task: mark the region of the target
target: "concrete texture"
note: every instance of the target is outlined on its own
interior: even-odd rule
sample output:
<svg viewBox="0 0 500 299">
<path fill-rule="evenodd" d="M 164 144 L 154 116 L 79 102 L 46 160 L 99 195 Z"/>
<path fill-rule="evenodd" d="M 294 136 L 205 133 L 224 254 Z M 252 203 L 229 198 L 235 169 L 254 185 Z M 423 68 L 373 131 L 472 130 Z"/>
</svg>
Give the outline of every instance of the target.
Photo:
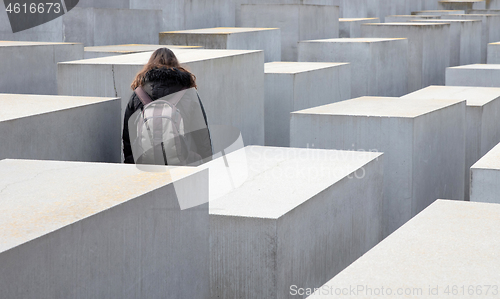
<svg viewBox="0 0 500 299">
<path fill-rule="evenodd" d="M 162 45 L 171 45 L 198 46 L 208 49 L 223 49 L 246 50 L 264 50 L 265 62 L 281 61 L 281 36 L 279 28 L 251 28 L 229 27 L 221 27 L 217 28 L 209 28 L 192 30 L 188 30 L 164 32 L 160 32 L 159 38 Z"/>
<path fill-rule="evenodd" d="M 208 204 L 181 211 L 176 193 L 206 201 L 208 196 L 208 172 L 185 168 L 176 170 L 178 178 L 172 179 L 169 172 L 143 172 L 132 165 L 45 161 L 3 160 L 0 164 L 0 188 L 2 195 L 0 206 L 0 286 L 3 299 L 74 298 L 209 298 L 209 223 Z"/>
<path fill-rule="evenodd" d="M 500 10 L 498 9 L 494 10 L 494 9 L 487 10 L 485 9 L 473 9 L 466 12 L 469 14 L 500 14 Z"/>
<path fill-rule="evenodd" d="M 207 114 L 209 125 L 227 125 L 235 127 L 241 130 L 245 144 L 264 145 L 264 53 L 260 51 L 226 50 L 191 49 L 172 49 L 181 64 L 185 65 L 197 78 L 198 91 Z M 140 53 L 61 63 L 58 66 L 58 93 L 64 95 L 101 96 L 114 96 L 122 98 L 122 112 L 130 99 L 132 92 L 130 85 L 138 72 L 142 69 L 149 59 L 152 52 Z"/>
<path fill-rule="evenodd" d="M 466 100 L 466 140 L 465 163 L 465 178 L 464 182 L 465 186 L 465 199 L 469 200 L 470 171 L 470 167 L 497 144 L 500 142 L 500 128 L 497 123 L 500 118 L 500 88 L 471 87 L 449 86 L 431 86 L 404 96 L 401 99 L 439 99 Z"/>
<path fill-rule="evenodd" d="M 500 87 L 500 64 L 471 64 L 473 65 L 468 65 L 446 68 L 446 86 L 465 86 L 488 87 Z"/>
<path fill-rule="evenodd" d="M 5 93 L 44 94 L 57 94 L 57 62 L 76 60 L 83 58 L 83 45 L 74 43 L 23 42 L 9 41 L 0 41 L 0 76 L 0 92 Z"/>
<path fill-rule="evenodd" d="M 500 259 L 496 249 L 500 246 L 500 231 L 496 229 L 500 224 L 500 205 L 442 200 L 438 200 L 392 235 L 387 238 L 323 286 L 309 299 L 339 298 L 338 294 L 344 292 L 343 298 L 366 298 L 383 297 L 406 298 L 442 298 L 446 297 L 467 298 L 479 297 L 484 298 L 498 298 L 497 281 L 500 281 Z"/>
<path fill-rule="evenodd" d="M 436 20 L 434 19 L 439 19 L 442 17 L 439 15 L 393 15 L 391 16 L 386 16 L 385 18 L 385 22 L 387 23 L 402 22 L 406 22 L 414 20 L 420 20 L 429 19 Z"/>
<path fill-rule="evenodd" d="M 77 6 L 78 7 L 102 8 L 128 9 L 130 6 L 129 0 L 109 0 L 105 1 L 97 0 L 79 0 Z"/>
<path fill-rule="evenodd" d="M 119 163 L 121 150 L 120 99 L 112 98 L 95 98 L 9 94 L 0 94 L 0 104 L 3 108 L 0 113 L 0 159 L 29 159 L 96 162 Z"/>
<path fill-rule="evenodd" d="M 158 45 L 136 44 L 125 44 L 123 45 L 114 45 L 104 46 L 84 47 L 84 59 L 88 59 L 104 57 L 120 55 L 137 53 L 154 51 L 160 48 L 166 47 L 170 49 L 199 49 L 203 47 L 197 46 L 189 46 L 167 45 Z M 72 60 L 77 60 L 76 58 Z"/>
<path fill-rule="evenodd" d="M 241 5 L 241 26 L 246 27 L 256 27 L 281 28 L 281 59 L 284 61 L 297 61 L 298 51 L 298 42 L 303 40 L 329 38 L 337 38 L 339 34 L 339 9 L 337 6 L 317 5 L 272 5 L 260 4 L 252 5 Z"/>
<path fill-rule="evenodd" d="M 408 5 L 407 1 L 395 0 L 343 0 L 342 6 L 343 12 L 343 18 L 378 18 L 383 21 L 385 17 L 389 15 L 394 15 L 407 14 Z"/>
<path fill-rule="evenodd" d="M 415 22 L 421 22 L 450 23 L 450 66 L 455 66 L 476 63 L 480 63 L 481 59 L 481 40 L 482 26 L 480 20 L 462 20 L 444 19 L 444 17 L 440 20 L 420 20 Z"/>
<path fill-rule="evenodd" d="M 465 101 L 455 100 L 405 100 L 398 98 L 363 97 L 291 113 L 291 146 L 346 150 L 373 151 L 384 152 L 384 210 L 383 214 L 384 237 L 390 234 L 438 198 L 445 197 L 460 200 L 464 200 L 465 142 Z"/>
<path fill-rule="evenodd" d="M 466 14 L 462 15 L 451 15 L 447 16 L 447 19 L 465 19 L 482 20 L 481 50 L 481 63 L 486 63 L 487 57 L 487 46 L 489 43 L 496 42 L 500 41 L 500 30 L 497 29 L 500 28 L 500 15 L 490 14 L 479 15 L 473 14 Z"/>
<path fill-rule="evenodd" d="M 492 43 L 488 44 L 487 51 L 487 63 L 490 64 L 500 64 L 500 42 L 496 43 Z"/>
<path fill-rule="evenodd" d="M 445 23 L 383 23 L 379 24 L 366 24 L 362 25 L 362 33 L 363 37 L 402 38 L 408 38 L 408 93 L 430 85 L 444 85 L 445 81 L 445 70 L 449 65 L 449 60 L 450 46 L 449 35 L 450 25 Z"/>
<path fill-rule="evenodd" d="M 402 96 L 408 92 L 408 40 L 400 38 L 342 38 L 338 39 L 331 39 L 304 41 L 299 43 L 299 61 L 326 62 L 349 62 L 351 65 L 351 96 L 355 97 L 371 95 L 372 96 Z"/>
<path fill-rule="evenodd" d="M 471 182 L 470 200 L 475 202 L 500 203 L 500 143 L 490 151 L 476 163 L 471 168 L 471 174 L 470 178 Z"/>
<path fill-rule="evenodd" d="M 247 181 L 239 188 L 218 200 L 210 203 L 211 298 L 291 298 L 289 291 L 291 285 L 298 284 L 313 288 L 319 287 L 376 244 L 381 240 L 381 217 L 383 181 L 382 162 L 386 158 L 379 153 L 365 153 L 323 150 L 258 147 L 248 147 L 244 150 L 248 159 L 249 176 Z"/>
<path fill-rule="evenodd" d="M 265 144 L 271 146 L 277 146 L 286 147 L 290 146 L 290 112 L 305 109 L 340 101 L 346 100 L 351 98 L 351 66 L 347 63 L 290 62 L 265 63 Z"/>
<path fill-rule="evenodd" d="M 496 0 L 485 0 L 485 1 L 477 3 L 474 4 L 473 7 L 474 10 L 499 10 L 500 8 L 500 1 Z"/>
<path fill-rule="evenodd" d="M 437 15 L 442 16 L 449 15 L 454 14 L 452 15 L 461 14 L 465 14 L 465 11 L 463 10 L 422 10 L 424 11 L 412 12 L 412 15 Z"/>
<path fill-rule="evenodd" d="M 474 4 L 484 2 L 484 0 L 442 0 L 438 2 L 439 8 L 445 10 L 462 10 L 466 12 L 469 10 L 473 9 Z"/>
<path fill-rule="evenodd" d="M 377 18 L 339 18 L 339 38 L 357 38 L 361 37 L 361 25 L 365 23 L 379 23 L 381 19 Z"/>
</svg>

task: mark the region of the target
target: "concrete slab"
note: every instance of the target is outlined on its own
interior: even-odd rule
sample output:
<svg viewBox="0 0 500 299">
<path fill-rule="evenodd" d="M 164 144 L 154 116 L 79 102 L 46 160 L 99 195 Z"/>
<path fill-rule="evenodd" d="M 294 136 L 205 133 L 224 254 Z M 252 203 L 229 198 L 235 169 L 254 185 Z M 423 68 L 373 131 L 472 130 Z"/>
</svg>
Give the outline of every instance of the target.
<svg viewBox="0 0 500 299">
<path fill-rule="evenodd" d="M 453 15 L 460 14 L 465 14 L 465 11 L 463 10 L 422 10 L 424 11 L 412 12 L 412 15 L 437 15 L 441 16 L 453 14 Z"/>
<path fill-rule="evenodd" d="M 408 7 L 407 1 L 395 0 L 343 0 L 343 17 L 352 18 L 378 18 L 383 21 L 385 17 L 389 15 L 394 15 L 407 14 L 407 5 Z"/>
<path fill-rule="evenodd" d="M 366 153 L 309 149 L 274 148 L 264 147 L 248 147 L 244 150 L 248 159 L 249 178 L 242 186 L 219 200 L 210 203 L 211 277 L 211 298 L 288 298 L 290 285 L 299 284 L 313 288 L 321 285 L 381 240 L 381 210 L 383 182 L 382 164 L 384 159 L 380 153 Z"/>
<path fill-rule="evenodd" d="M 252 4 L 243 4 L 241 7 L 241 18 L 240 22 L 242 27 L 256 27 L 281 28 L 281 59 L 284 61 L 297 61 L 298 53 L 298 42 L 302 40 L 329 38 L 337 38 L 339 34 L 339 9 L 337 6 L 321 5 L 304 5 L 300 4 L 294 5 Z"/>
<path fill-rule="evenodd" d="M 392 235 L 387 238 L 323 286 L 308 299 L 338 298 L 338 294 L 346 294 L 345 298 L 371 298 L 380 296 L 416 298 L 469 297 L 496 298 L 498 294 L 497 282 L 500 278 L 500 274 L 497 270 L 500 266 L 500 260 L 496 250 L 500 244 L 500 231 L 492 228 L 500 226 L 500 205 L 442 200 L 438 200 Z M 452 243 L 454 250 L 449 250 Z"/>
<path fill-rule="evenodd" d="M 483 3 L 485 1 L 483 0 L 441 0 L 437 2 L 439 3 L 439 8 L 445 10 L 462 10 L 466 12 L 469 10 L 473 9 L 474 5 Z"/>
<path fill-rule="evenodd" d="M 385 21 L 386 23 L 403 22 L 407 22 L 413 20 L 433 19 L 432 20 L 440 19 L 442 17 L 439 15 L 393 15 L 391 16 L 387 16 L 385 17 Z"/>
<path fill-rule="evenodd" d="M 500 64 L 471 64 L 473 65 L 468 65 L 446 68 L 446 86 L 465 86 L 488 87 L 500 87 Z"/>
<path fill-rule="evenodd" d="M 264 145 L 264 53 L 260 51 L 226 50 L 191 49 L 172 49 L 181 64 L 185 65 L 197 78 L 198 91 L 206 111 L 209 124 L 229 125 L 240 129 L 242 133 L 245 144 Z M 66 95 L 99 96 L 116 96 L 122 98 L 122 112 L 130 99 L 132 92 L 130 85 L 138 72 L 142 69 L 149 59 L 152 52 L 138 53 L 62 63 L 58 64 L 58 93 Z"/>
<path fill-rule="evenodd" d="M 189 46 L 167 45 L 158 45 L 136 44 L 126 44 L 122 45 L 113 45 L 105 46 L 85 47 L 84 50 L 84 59 L 88 59 L 104 57 L 120 55 L 137 53 L 154 51 L 160 48 L 166 47 L 170 49 L 175 49 L 173 48 L 182 49 L 200 49 L 203 47 L 197 46 Z M 77 60 L 76 58 L 72 60 Z"/>
<path fill-rule="evenodd" d="M 500 14 L 500 10 L 496 10 L 490 9 L 491 10 L 481 9 L 473 9 L 466 12 L 469 14 Z"/>
<path fill-rule="evenodd" d="M 496 0 L 487 0 L 481 3 L 475 3 L 475 5 L 473 7 L 474 10 L 500 10 L 500 1 Z"/>
<path fill-rule="evenodd" d="M 451 86 L 431 86 L 404 96 L 401 99 L 448 99 L 467 100 L 466 117 L 466 140 L 465 163 L 465 179 L 464 183 L 465 187 L 465 199 L 469 200 L 470 171 L 470 167 L 497 144 L 500 142 L 500 129 L 498 126 L 498 119 L 500 119 L 500 88 L 471 87 Z"/>
<path fill-rule="evenodd" d="M 97 98 L 8 94 L 0 94 L 0 102 L 3 108 L 0 113 L 0 159 L 29 159 L 119 163 L 121 155 L 120 99 L 116 98 Z"/>
<path fill-rule="evenodd" d="M 93 0 L 79 0 L 77 6 L 80 7 L 102 8 L 126 9 L 130 8 L 129 0 L 111 0 L 107 1 Z"/>
<path fill-rule="evenodd" d="M 208 196 L 208 172 L 185 168 L 176 170 L 177 178 L 173 179 L 169 172 L 142 172 L 133 165 L 69 162 L 14 160 L 2 160 L 0 164 L 0 189 L 2 193 L 0 204 L 0 286 L 3 298 L 115 298 L 209 298 L 209 223 L 208 204 L 181 211 L 176 193 L 181 193 L 192 198 L 206 201 Z"/>
<path fill-rule="evenodd" d="M 252 28 L 230 27 L 219 27 L 217 28 L 209 28 L 190 30 L 164 32 L 160 32 L 159 38 L 162 45 L 169 45 L 200 46 L 207 49 L 223 49 L 246 50 L 264 50 L 265 62 L 281 61 L 281 34 L 279 28 Z"/>
<path fill-rule="evenodd" d="M 381 19 L 377 18 L 339 18 L 339 38 L 357 38 L 361 37 L 361 24 L 368 23 L 379 23 Z"/>
<path fill-rule="evenodd" d="M 390 234 L 438 198 L 446 197 L 460 200 L 464 200 L 465 142 L 465 101 L 455 100 L 405 100 L 398 98 L 363 97 L 291 113 L 291 146 L 330 149 L 384 152 L 384 210 L 383 215 L 384 237 Z"/>
<path fill-rule="evenodd" d="M 492 43 L 488 44 L 487 51 L 487 63 L 490 64 L 500 64 L 500 42 L 496 42 L 498 43 Z"/>
<path fill-rule="evenodd" d="M 480 20 L 462 20 L 444 19 L 444 17 L 439 20 L 420 20 L 415 22 L 424 22 L 450 23 L 450 66 L 455 66 L 476 63 L 480 63 L 481 59 L 481 41 L 482 25 Z"/>
<path fill-rule="evenodd" d="M 445 70 L 449 65 L 450 58 L 449 57 L 450 46 L 449 35 L 450 25 L 445 23 L 383 23 L 379 24 L 366 24 L 362 25 L 362 33 L 363 37 L 400 38 L 408 38 L 408 93 L 430 85 L 444 85 L 445 79 Z"/>
<path fill-rule="evenodd" d="M 500 30 L 497 29 L 500 28 L 500 15 L 490 14 L 483 15 L 469 14 L 462 15 L 451 15 L 447 16 L 447 19 L 467 19 L 482 20 L 481 50 L 481 63 L 486 63 L 487 57 L 487 46 L 489 43 L 496 42 L 500 41 Z"/>
<path fill-rule="evenodd" d="M 271 146 L 277 146 L 286 147 L 290 146 L 290 112 L 295 111 L 349 99 L 351 98 L 351 66 L 347 63 L 290 62 L 265 63 L 265 66 L 265 144 Z"/>
<path fill-rule="evenodd" d="M 471 167 L 471 174 L 470 178 L 471 182 L 470 200 L 475 202 L 500 203 L 500 154 L 500 143 L 499 143 Z"/>
<path fill-rule="evenodd" d="M 0 92 L 7 93 L 42 94 L 57 94 L 57 62 L 76 60 L 83 58 L 83 44 L 73 43 L 24 42 L 10 41 L 0 41 L 0 76 Z"/>
<path fill-rule="evenodd" d="M 352 97 L 356 97 L 369 95 L 378 96 L 402 96 L 408 92 L 408 40 L 400 38 L 341 38 L 339 39 L 330 39 L 303 41 L 299 43 L 299 61 L 326 62 L 349 62 L 351 65 L 351 93 Z"/>
</svg>

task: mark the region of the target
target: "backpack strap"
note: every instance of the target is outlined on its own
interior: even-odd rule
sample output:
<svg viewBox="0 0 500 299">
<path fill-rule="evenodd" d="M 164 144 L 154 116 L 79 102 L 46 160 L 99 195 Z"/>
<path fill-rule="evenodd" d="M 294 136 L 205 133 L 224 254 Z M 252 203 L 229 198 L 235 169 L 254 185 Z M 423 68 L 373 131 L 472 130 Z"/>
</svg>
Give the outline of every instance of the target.
<svg viewBox="0 0 500 299">
<path fill-rule="evenodd" d="M 151 97 L 147 94 L 141 86 L 140 86 L 135 89 L 135 92 L 137 96 L 138 96 L 140 100 L 143 104 L 145 106 L 150 103 L 152 102 L 152 101 Z"/>
</svg>

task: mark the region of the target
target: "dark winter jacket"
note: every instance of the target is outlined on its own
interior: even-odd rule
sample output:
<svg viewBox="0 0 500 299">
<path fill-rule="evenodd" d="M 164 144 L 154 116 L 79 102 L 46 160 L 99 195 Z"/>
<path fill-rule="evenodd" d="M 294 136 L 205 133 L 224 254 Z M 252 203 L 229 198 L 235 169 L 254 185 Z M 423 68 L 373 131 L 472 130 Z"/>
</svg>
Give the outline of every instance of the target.
<svg viewBox="0 0 500 299">
<path fill-rule="evenodd" d="M 153 101 L 184 89 L 190 88 L 191 82 L 190 73 L 175 68 L 171 69 L 163 68 L 158 69 L 153 69 L 148 72 L 145 77 L 145 84 L 143 88 L 149 95 Z M 133 113 L 140 109 L 143 110 L 143 105 L 136 93 L 134 92 L 131 97 L 125 111 L 124 120 L 124 125 L 122 138 L 123 142 L 123 150 L 125 161 L 123 162 L 133 164 L 134 162 L 129 134 L 128 122 Z M 198 135 L 194 138 L 198 149 L 197 151 L 205 161 L 212 156 L 212 150 L 210 138 L 208 130 L 201 132 L 194 132 Z M 181 112 L 185 111 L 189 111 L 189 107 L 183 107 L 182 99 L 177 106 Z M 205 112 L 200 99 L 198 97 L 205 123 L 208 126 Z"/>
</svg>

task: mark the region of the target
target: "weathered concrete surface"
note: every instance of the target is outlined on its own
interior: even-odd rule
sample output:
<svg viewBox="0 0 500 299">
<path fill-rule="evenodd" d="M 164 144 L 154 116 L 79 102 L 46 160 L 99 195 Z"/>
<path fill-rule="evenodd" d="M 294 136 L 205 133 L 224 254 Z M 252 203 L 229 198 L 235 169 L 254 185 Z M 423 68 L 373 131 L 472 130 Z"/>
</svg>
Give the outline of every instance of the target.
<svg viewBox="0 0 500 299">
<path fill-rule="evenodd" d="M 440 0 L 439 2 L 438 0 L 439 9 L 448 10 L 462 10 L 466 12 L 469 10 L 473 9 L 473 6 L 477 3 L 479 4 L 485 1 L 483 0 Z"/>
<path fill-rule="evenodd" d="M 307 299 L 338 298 L 338 293 L 347 290 L 345 298 L 369 298 L 380 297 L 411 298 L 441 298 L 450 296 L 460 298 L 474 297 L 497 298 L 496 282 L 500 280 L 500 259 L 496 249 L 500 246 L 500 231 L 496 229 L 500 224 L 500 205 L 442 200 L 438 200 L 392 235 L 387 238 L 327 283 L 316 293 Z M 357 290 L 349 294 L 349 287 Z"/>
<path fill-rule="evenodd" d="M 473 9 L 466 12 L 469 14 L 500 14 L 500 10 L 496 10 L 490 9 L 492 10 L 480 9 Z"/>
<path fill-rule="evenodd" d="M 471 64 L 473 65 L 468 65 L 446 68 L 446 86 L 465 86 L 488 87 L 500 87 L 500 64 Z"/>
<path fill-rule="evenodd" d="M 408 9 L 408 5 L 407 1 L 395 0 L 343 0 L 343 5 L 342 9 L 344 18 L 378 18 L 382 20 L 389 15 L 396 15 L 405 14 L 409 13 Z"/>
<path fill-rule="evenodd" d="M 303 41 L 299 43 L 299 61 L 326 62 L 349 62 L 351 65 L 351 96 L 355 97 L 371 95 L 374 96 L 402 96 L 408 92 L 408 40 L 401 38 L 341 38 L 337 39 L 330 39 Z"/>
<path fill-rule="evenodd" d="M 246 145 L 264 145 L 264 53 L 260 51 L 226 50 L 191 49 L 172 49 L 181 64 L 185 65 L 197 78 L 198 91 L 206 111 L 209 124 L 229 125 L 240 129 Z M 58 93 L 65 95 L 100 96 L 116 96 L 122 98 L 122 112 L 130 99 L 132 92 L 130 85 L 138 72 L 142 69 L 149 59 L 152 52 L 140 53 L 61 63 L 58 66 Z"/>
<path fill-rule="evenodd" d="M 461 14 L 465 14 L 465 11 L 463 10 L 422 10 L 424 11 L 412 12 L 412 15 L 437 15 L 442 16 L 449 15 L 454 14 L 452 15 Z"/>
<path fill-rule="evenodd" d="M 465 142 L 465 101 L 455 100 L 405 100 L 398 98 L 363 97 L 291 113 L 291 146 L 346 150 L 373 151 L 384 152 L 384 236 L 388 235 L 398 228 L 438 198 L 446 197 L 460 200 L 464 200 Z"/>
<path fill-rule="evenodd" d="M 25 42 L 7 41 L 0 41 L 0 92 L 5 93 L 44 94 L 57 94 L 57 62 L 76 60 L 83 58 L 83 45 L 74 43 Z"/>
<path fill-rule="evenodd" d="M 97 162 L 119 163 L 121 155 L 121 134 L 120 121 L 122 117 L 120 113 L 121 107 L 120 99 L 114 98 L 93 98 L 58 96 L 24 95 L 20 94 L 0 94 L 0 140 L 0 159 L 28 159 Z"/>
<path fill-rule="evenodd" d="M 160 32 L 160 44 L 167 45 L 171 44 L 173 45 L 200 46 L 207 49 L 223 49 L 246 50 L 264 50 L 265 62 L 281 61 L 281 36 L 279 28 L 252 28 L 230 27 L 221 27 L 217 28 L 209 28 L 190 30 L 164 32 Z"/>
<path fill-rule="evenodd" d="M 481 59 L 481 40 L 482 26 L 480 20 L 461 20 L 445 19 L 443 18 L 439 20 L 420 20 L 414 22 L 421 22 L 450 23 L 450 66 L 455 66 L 476 63 L 480 63 Z"/>
<path fill-rule="evenodd" d="M 500 143 L 490 151 L 476 163 L 471 168 L 471 183 L 470 200 L 475 202 L 500 203 Z"/>
<path fill-rule="evenodd" d="M 500 42 L 496 43 L 492 43 L 488 44 L 487 51 L 487 63 L 490 64 L 500 64 Z"/>
<path fill-rule="evenodd" d="M 362 33 L 363 37 L 404 38 L 408 38 L 408 93 L 430 85 L 443 85 L 445 81 L 445 70 L 449 65 L 449 56 L 450 46 L 449 35 L 450 25 L 445 23 L 382 23 L 378 24 L 366 24 L 362 25 Z"/>
<path fill-rule="evenodd" d="M 341 151 L 260 147 L 248 147 L 241 150 L 247 152 L 249 179 L 239 188 L 218 200 L 210 203 L 211 298 L 290 298 L 290 285 L 297 284 L 312 287 L 320 286 L 381 240 L 381 222 L 383 179 L 382 164 L 385 157 L 378 153 L 365 153 Z"/>
<path fill-rule="evenodd" d="M 347 63 L 290 62 L 265 63 L 265 144 L 269 146 L 277 146 L 286 147 L 290 146 L 290 112 L 305 109 L 340 101 L 351 99 L 351 65 Z"/>
<path fill-rule="evenodd" d="M 281 57 L 283 61 L 297 61 L 298 51 L 298 42 L 303 40 L 329 38 L 337 38 L 339 34 L 339 9 L 337 6 L 319 5 L 289 5 L 245 4 L 241 6 L 241 27 L 256 27 L 281 28 Z"/>
<path fill-rule="evenodd" d="M 361 37 L 361 25 L 365 23 L 379 23 L 381 19 L 377 18 L 339 18 L 339 38 L 357 38 Z"/>
<path fill-rule="evenodd" d="M 439 15 L 394 15 L 390 16 L 386 16 L 385 19 L 385 23 L 403 22 L 407 22 L 413 20 L 418 20 L 429 19 L 436 20 L 434 19 L 439 19 L 442 17 Z"/>
<path fill-rule="evenodd" d="M 84 47 L 84 59 L 88 59 L 104 57 L 120 55 L 137 53 L 154 51 L 160 48 L 166 47 L 170 49 L 200 49 L 203 47 L 197 46 L 189 46 L 167 45 L 158 45 L 136 44 L 125 44 L 123 45 L 114 45 L 104 46 Z M 77 60 L 76 58 L 72 60 Z"/>
<path fill-rule="evenodd" d="M 475 3 L 473 7 L 474 10 L 500 10 L 500 1 L 496 0 L 487 0 L 479 3 Z"/>
<path fill-rule="evenodd" d="M 497 123 L 500 118 L 500 88 L 471 87 L 451 86 L 431 86 L 404 96 L 401 99 L 442 99 L 467 100 L 466 117 L 466 139 L 465 162 L 465 178 L 464 182 L 465 186 L 465 199 L 469 200 L 470 172 L 470 167 L 497 144 L 500 142 L 500 128 Z"/>
<path fill-rule="evenodd" d="M 0 164 L 0 189 L 2 193 L 0 204 L 0 287 L 4 299 L 67 298 L 209 298 L 209 223 L 208 204 L 181 211 L 176 193 L 207 202 L 208 194 L 208 172 L 185 168 L 176 170 L 177 178 L 173 179 L 169 172 L 142 172 L 133 165 L 45 161 L 3 160 Z"/>
<path fill-rule="evenodd" d="M 130 8 L 130 5 L 129 0 L 109 0 L 105 1 L 97 0 L 79 0 L 77 6 L 77 7 L 81 7 L 102 8 L 109 8 L 122 9 L 126 9 Z"/>
<path fill-rule="evenodd" d="M 489 43 L 496 42 L 500 41 L 500 30 L 497 29 L 500 28 L 500 15 L 490 14 L 476 15 L 478 14 L 465 14 L 461 15 L 450 15 L 445 18 L 450 19 L 465 19 L 482 20 L 481 50 L 481 63 L 486 63 L 487 57 L 487 46 Z"/>
</svg>

